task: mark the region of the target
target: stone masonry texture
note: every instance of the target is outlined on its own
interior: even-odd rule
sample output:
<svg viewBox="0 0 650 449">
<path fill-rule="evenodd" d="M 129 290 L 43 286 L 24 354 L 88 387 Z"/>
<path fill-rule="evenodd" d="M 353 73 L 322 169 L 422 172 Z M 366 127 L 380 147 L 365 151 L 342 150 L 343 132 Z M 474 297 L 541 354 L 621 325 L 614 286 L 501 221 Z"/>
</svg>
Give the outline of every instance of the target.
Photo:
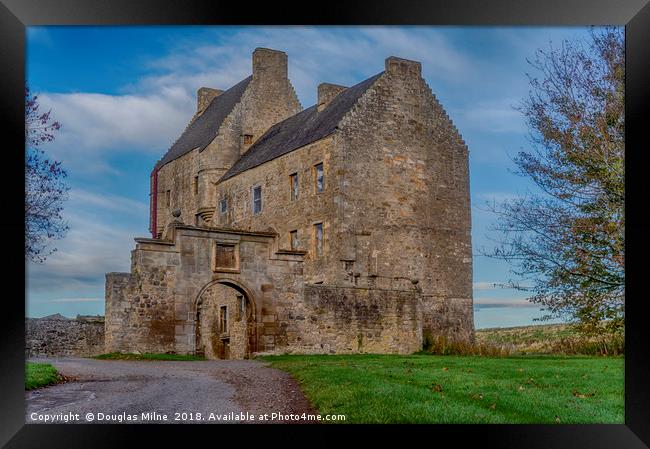
<svg viewBox="0 0 650 449">
<path fill-rule="evenodd" d="M 244 358 L 263 353 L 411 353 L 422 349 L 430 338 L 440 336 L 456 340 L 473 341 L 471 226 L 467 145 L 421 75 L 421 63 L 394 57 L 386 58 L 384 71 L 350 88 L 322 82 L 318 89 L 318 104 L 299 120 L 290 120 L 303 110 L 287 77 L 287 54 L 275 50 L 257 49 L 253 52 L 252 77 L 232 110 L 215 127 L 215 138 L 204 148 L 187 148 L 176 158 L 157 166 L 157 188 L 151 193 L 156 207 L 156 231 L 151 238 L 137 238 L 129 273 L 106 274 L 106 350 L 203 354 L 209 358 Z M 221 93 L 219 89 L 199 88 L 196 119 Z M 313 139 L 303 132 L 295 149 L 291 145 L 296 122 L 318 131 Z M 244 155 L 253 163 L 234 175 L 223 176 Z M 268 142 L 284 145 L 275 157 Z"/>
<path fill-rule="evenodd" d="M 75 319 L 70 319 L 57 314 L 49 317 L 39 318 L 26 318 L 26 357 L 92 356 L 102 354 L 104 350 L 104 316 L 79 316 Z"/>
</svg>

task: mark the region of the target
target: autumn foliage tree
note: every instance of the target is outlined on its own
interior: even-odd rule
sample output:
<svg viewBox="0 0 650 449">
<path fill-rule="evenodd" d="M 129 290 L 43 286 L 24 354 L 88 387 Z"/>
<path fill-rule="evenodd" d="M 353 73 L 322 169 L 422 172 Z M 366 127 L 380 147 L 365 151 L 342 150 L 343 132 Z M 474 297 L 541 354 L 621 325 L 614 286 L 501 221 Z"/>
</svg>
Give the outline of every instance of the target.
<svg viewBox="0 0 650 449">
<path fill-rule="evenodd" d="M 533 181 L 538 189 L 520 198 L 490 205 L 490 209 L 497 214 L 497 223 L 493 229 L 499 237 L 496 246 L 483 254 L 508 261 L 519 280 L 514 286 L 532 292 L 530 300 L 543 306 L 549 313 L 541 319 L 560 317 L 573 321 L 584 334 L 602 334 L 623 332 L 625 287 L 624 234 L 624 61 L 624 33 L 622 28 L 591 29 L 589 41 L 563 41 L 560 46 L 538 51 L 529 63 L 536 72 L 529 76 L 530 94 L 517 108 L 525 117 L 530 133 L 530 149 L 519 153 L 514 159 L 517 173 Z"/>
<path fill-rule="evenodd" d="M 62 217 L 63 204 L 67 197 L 68 187 L 64 181 L 67 175 L 60 162 L 51 160 L 39 146 L 55 139 L 54 132 L 59 130 L 61 125 L 50 118 L 50 111 L 42 113 L 39 109 L 38 96 L 32 95 L 26 85 L 25 92 L 25 149 L 26 153 L 25 168 L 25 256 L 28 261 L 40 263 L 44 262 L 48 255 L 57 250 L 52 245 L 54 240 L 64 237 L 69 227 Z"/>
</svg>

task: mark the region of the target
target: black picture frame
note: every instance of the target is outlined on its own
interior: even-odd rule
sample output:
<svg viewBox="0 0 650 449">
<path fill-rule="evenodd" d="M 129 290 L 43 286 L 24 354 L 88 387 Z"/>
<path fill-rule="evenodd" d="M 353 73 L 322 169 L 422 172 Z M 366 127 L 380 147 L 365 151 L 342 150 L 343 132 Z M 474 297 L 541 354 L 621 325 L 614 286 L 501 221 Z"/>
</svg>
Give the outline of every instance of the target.
<svg viewBox="0 0 650 449">
<path fill-rule="evenodd" d="M 555 0 L 543 2 L 516 0 L 397 1 L 367 0 L 351 2 L 332 1 L 324 3 L 292 2 L 242 2 L 150 0 L 61 0 L 55 1 L 4 0 L 0 3 L 1 115 L 5 125 L 2 181 L 3 203 L 1 225 L 4 253 L 2 323 L 0 327 L 0 352 L 4 368 L 0 371 L 0 443 L 12 448 L 38 447 L 57 448 L 114 448 L 134 446 L 146 447 L 185 444 L 221 444 L 233 437 L 248 445 L 252 437 L 261 437 L 265 443 L 310 445 L 339 444 L 350 437 L 350 431 L 363 432 L 364 445 L 395 434 L 404 443 L 457 447 L 470 442 L 481 447 L 544 449 L 554 448 L 625 449 L 645 448 L 650 444 L 650 400 L 649 377 L 650 334 L 647 330 L 648 302 L 642 292 L 645 275 L 650 217 L 645 204 L 644 159 L 648 146 L 645 136 L 650 119 L 650 4 L 645 0 Z M 292 426 L 288 433 L 283 427 L 274 425 L 246 427 L 224 426 L 215 430 L 213 426 L 121 425 L 46 425 L 24 424 L 24 343 L 25 291 L 16 280 L 26 278 L 19 236 L 24 234 L 24 154 L 17 150 L 24 146 L 25 27 L 39 25 L 188 25 L 289 25 L 293 24 L 350 25 L 541 25 L 545 26 L 598 25 L 626 25 L 626 291 L 625 425 L 480 425 L 380 426 Z"/>
</svg>

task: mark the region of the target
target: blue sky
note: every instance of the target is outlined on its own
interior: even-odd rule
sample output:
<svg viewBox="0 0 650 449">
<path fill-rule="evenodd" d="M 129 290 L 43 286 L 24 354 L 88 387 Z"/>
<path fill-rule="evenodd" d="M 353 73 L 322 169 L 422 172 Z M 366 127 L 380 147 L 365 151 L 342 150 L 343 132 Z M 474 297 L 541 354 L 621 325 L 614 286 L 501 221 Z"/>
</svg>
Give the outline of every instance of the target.
<svg viewBox="0 0 650 449">
<path fill-rule="evenodd" d="M 195 91 L 202 86 L 226 89 L 251 73 L 251 53 L 257 46 L 283 50 L 289 55 L 289 76 L 304 108 L 315 103 L 317 85 L 323 81 L 350 86 L 383 70 L 385 58 L 392 55 L 422 61 L 422 74 L 460 131 L 469 148 L 473 230 L 475 323 L 477 328 L 533 324 L 533 319 L 544 314 L 518 291 L 493 286 L 513 279 L 506 264 L 477 255 L 477 249 L 491 246 L 488 228 L 495 218 L 484 210 L 486 201 L 514 198 L 532 188 L 529 182 L 513 174 L 511 157 L 527 146 L 527 130 L 521 115 L 512 108 L 528 94 L 527 61 L 537 49 L 559 44 L 562 39 L 587 38 L 587 28 L 403 27 L 29 27 L 27 35 L 27 77 L 31 90 L 38 94 L 43 108 L 52 110 L 52 116 L 63 125 L 55 141 L 42 147 L 67 168 L 71 190 L 64 214 L 71 228 L 66 238 L 56 243 L 59 250 L 42 265 L 28 264 L 26 316 L 37 317 L 57 313 L 69 316 L 104 313 L 104 273 L 129 270 L 134 237 L 147 236 L 149 174 L 152 167 L 183 130 L 195 110 Z"/>
</svg>

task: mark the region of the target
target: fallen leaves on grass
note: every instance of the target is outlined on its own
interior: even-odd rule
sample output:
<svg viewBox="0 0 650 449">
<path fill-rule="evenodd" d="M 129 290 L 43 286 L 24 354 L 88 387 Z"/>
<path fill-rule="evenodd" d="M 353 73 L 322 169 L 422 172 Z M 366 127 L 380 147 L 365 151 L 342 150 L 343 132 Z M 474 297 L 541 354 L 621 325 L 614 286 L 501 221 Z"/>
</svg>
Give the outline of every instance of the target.
<svg viewBox="0 0 650 449">
<path fill-rule="evenodd" d="M 539 386 L 539 385 L 535 380 L 535 379 L 531 377 L 524 383 L 535 386 Z"/>
<path fill-rule="evenodd" d="M 577 389 L 573 389 L 572 393 L 574 397 L 582 398 L 586 398 L 595 396 L 595 392 L 589 393 L 579 393 Z"/>
<path fill-rule="evenodd" d="M 442 386 L 439 384 L 434 382 L 434 383 L 431 384 L 429 388 L 433 391 L 436 392 L 442 392 L 443 390 Z"/>
</svg>

